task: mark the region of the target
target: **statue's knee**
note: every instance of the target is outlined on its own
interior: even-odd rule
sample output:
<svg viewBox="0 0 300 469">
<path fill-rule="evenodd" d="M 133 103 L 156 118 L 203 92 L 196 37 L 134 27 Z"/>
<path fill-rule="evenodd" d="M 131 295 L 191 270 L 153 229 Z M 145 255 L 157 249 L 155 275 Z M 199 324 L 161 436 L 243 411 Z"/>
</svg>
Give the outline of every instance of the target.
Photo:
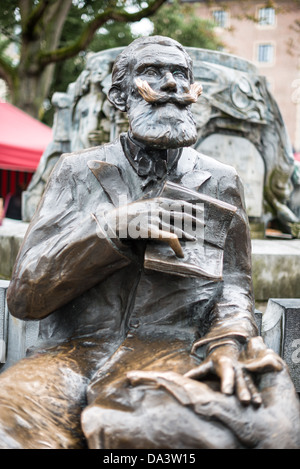
<svg viewBox="0 0 300 469">
<path fill-rule="evenodd" d="M 95 406 L 91 405 L 85 409 L 82 413 L 81 418 L 81 423 L 82 429 L 90 449 L 104 449 L 105 447 L 103 439 L 104 439 L 104 429 L 105 427 L 104 420 L 108 420 L 105 417 L 105 409 L 100 408 L 99 406 Z M 108 409 L 106 412 L 110 412 Z"/>
</svg>

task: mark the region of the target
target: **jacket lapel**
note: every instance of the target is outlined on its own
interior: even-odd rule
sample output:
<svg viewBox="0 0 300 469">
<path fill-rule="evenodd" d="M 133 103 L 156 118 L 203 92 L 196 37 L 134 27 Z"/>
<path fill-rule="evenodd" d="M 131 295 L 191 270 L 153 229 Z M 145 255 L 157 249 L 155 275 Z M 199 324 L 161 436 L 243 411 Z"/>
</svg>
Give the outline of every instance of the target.
<svg viewBox="0 0 300 469">
<path fill-rule="evenodd" d="M 143 191 L 140 178 L 128 162 L 124 154 L 120 155 L 116 162 L 114 156 L 110 157 L 110 152 L 106 152 L 106 161 L 96 160 L 92 160 L 88 161 L 87 165 L 99 182 L 114 206 L 119 206 L 119 201 L 121 196 L 126 196 L 128 201 L 137 200 L 146 196 Z M 186 148 L 178 163 L 178 167 L 175 175 L 180 174 L 179 183 L 186 188 L 198 191 L 204 182 L 208 180 L 211 176 L 210 172 L 202 170 L 194 170 L 195 163 L 195 159 L 190 157 L 190 153 Z M 195 151 L 191 154 L 194 158 Z"/>
<path fill-rule="evenodd" d="M 111 201 L 116 208 L 120 205 L 120 201 L 126 197 L 129 203 L 131 201 L 131 197 L 128 186 L 125 183 L 121 175 L 120 169 L 116 165 L 102 161 L 94 160 L 90 160 L 87 164 L 89 168 L 97 179 L 101 185 L 104 191 Z"/>
</svg>

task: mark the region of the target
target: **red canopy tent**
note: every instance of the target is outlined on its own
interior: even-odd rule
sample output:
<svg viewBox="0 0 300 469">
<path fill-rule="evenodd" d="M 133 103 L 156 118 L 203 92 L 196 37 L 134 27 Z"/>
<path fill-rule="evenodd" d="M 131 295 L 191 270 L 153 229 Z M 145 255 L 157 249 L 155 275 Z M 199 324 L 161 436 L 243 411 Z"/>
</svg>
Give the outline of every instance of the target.
<svg viewBox="0 0 300 469">
<path fill-rule="evenodd" d="M 0 102 L 0 168 L 5 169 L 23 171 L 35 171 L 39 163 L 41 157 L 46 147 L 52 138 L 52 132 L 51 128 L 28 115 L 19 109 L 8 103 L 4 102 Z"/>
<path fill-rule="evenodd" d="M 5 102 L 0 102 L 0 197 L 4 199 L 10 194 L 15 194 L 20 188 L 24 189 L 28 184 L 39 163 L 41 157 L 45 149 L 52 139 L 52 132 L 51 128 L 40 122 L 14 106 Z"/>
</svg>

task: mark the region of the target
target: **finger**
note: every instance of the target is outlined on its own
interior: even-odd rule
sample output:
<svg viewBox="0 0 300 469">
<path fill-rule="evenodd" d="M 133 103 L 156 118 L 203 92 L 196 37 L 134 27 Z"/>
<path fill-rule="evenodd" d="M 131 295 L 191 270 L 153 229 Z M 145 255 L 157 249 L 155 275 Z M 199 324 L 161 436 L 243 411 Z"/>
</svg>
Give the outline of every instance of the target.
<svg viewBox="0 0 300 469">
<path fill-rule="evenodd" d="M 264 356 L 253 359 L 246 362 L 243 365 L 246 370 L 254 372 L 277 371 L 281 371 L 283 368 L 283 363 L 279 356 L 276 355 L 272 353 L 268 353 L 270 354 L 265 354 Z"/>
<path fill-rule="evenodd" d="M 237 367 L 235 371 L 236 392 L 238 398 L 240 402 L 246 405 L 250 404 L 251 400 L 251 394 L 246 381 L 244 377 L 242 368 L 238 367 Z"/>
<path fill-rule="evenodd" d="M 165 198 L 159 198 L 155 200 L 157 201 L 160 207 L 170 212 L 170 211 L 179 212 L 184 212 L 188 214 L 195 214 L 195 216 L 199 215 L 204 213 L 204 208 L 203 204 L 196 203 L 192 203 L 185 201 L 181 200 L 177 200 Z"/>
<path fill-rule="evenodd" d="M 213 365 L 211 360 L 205 360 L 197 367 L 184 374 L 185 377 L 193 379 L 201 378 L 205 376 L 213 370 Z"/>
<path fill-rule="evenodd" d="M 150 371 L 151 372 L 143 371 L 136 371 L 135 370 L 128 372 L 127 375 L 126 375 L 131 385 L 136 386 L 136 385 L 145 384 L 149 384 L 153 383 L 157 381 L 157 375 L 154 373 Z"/>
<path fill-rule="evenodd" d="M 176 235 L 175 236 L 174 238 L 170 237 L 168 241 L 168 242 L 170 246 L 173 250 L 177 257 L 182 258 L 184 258 L 184 253 L 179 241 Z"/>
<path fill-rule="evenodd" d="M 176 256 L 180 258 L 184 258 L 184 253 L 179 241 L 178 237 L 173 233 L 161 230 L 158 230 L 156 234 L 157 234 L 157 238 L 168 243 L 176 255 Z M 151 227 L 151 233 L 155 231 L 156 228 L 154 226 L 153 230 Z"/>
<path fill-rule="evenodd" d="M 261 396 L 256 387 L 251 376 L 245 371 L 244 374 L 244 379 L 247 385 L 249 391 L 251 395 L 251 402 L 257 407 L 258 407 L 262 404 L 262 400 Z"/>
<path fill-rule="evenodd" d="M 126 376 L 130 382 L 134 387 L 134 385 L 143 384 L 148 381 L 148 382 L 151 381 L 148 377 L 146 377 L 142 374 L 138 372 L 132 371 L 130 372 L 128 372 Z"/>
<path fill-rule="evenodd" d="M 172 221 L 179 224 L 179 221 L 182 226 L 182 222 L 186 225 L 192 227 L 196 225 L 204 226 L 204 222 L 203 217 L 198 217 L 188 213 L 179 211 L 180 212 L 172 212 L 174 211 L 169 212 L 163 209 L 162 213 L 162 217 L 166 217 L 171 218 Z"/>
<path fill-rule="evenodd" d="M 196 341 L 192 346 L 191 350 L 191 354 L 194 355 L 199 347 L 201 347 L 203 343 L 203 339 L 200 339 Z"/>
<path fill-rule="evenodd" d="M 199 230 L 205 226 L 204 219 L 203 221 L 203 216 L 195 216 L 189 213 L 183 212 L 181 210 L 177 211 L 173 210 L 169 211 L 165 209 L 161 209 L 159 213 L 160 218 L 162 223 L 179 228 L 184 228 L 184 229 L 188 228 L 190 232 L 194 232 L 196 227 Z M 154 214 L 157 215 L 157 213 Z"/>
<path fill-rule="evenodd" d="M 234 390 L 235 375 L 235 371 L 232 362 L 225 357 L 224 358 L 223 360 L 222 356 L 218 361 L 216 368 L 216 372 L 219 377 L 220 377 L 221 383 L 221 389 L 222 393 L 229 395 L 233 394 Z"/>
<path fill-rule="evenodd" d="M 170 232 L 176 235 L 179 239 L 183 239 L 187 241 L 196 241 L 197 238 L 191 234 L 178 227 L 170 225 L 167 223 L 165 223 L 162 221 L 159 226 L 159 229 L 163 231 Z"/>
<path fill-rule="evenodd" d="M 259 352 L 267 349 L 267 348 L 261 336 L 255 336 L 257 337 L 252 337 L 249 341 L 247 345 L 246 351 L 246 355 L 250 357 L 256 357 L 259 353 Z"/>
<path fill-rule="evenodd" d="M 196 237 L 189 233 L 185 231 L 178 228 L 173 228 L 172 232 L 180 239 L 182 239 L 186 241 L 196 241 L 197 239 Z"/>
<path fill-rule="evenodd" d="M 204 238 L 204 225 L 205 227 L 204 221 L 199 218 L 184 214 L 177 214 L 171 217 L 170 223 L 174 231 L 178 229 L 182 231 L 184 237 L 188 239 L 192 238 L 197 239 L 196 237 Z M 162 218 L 162 222 L 166 222 L 169 223 L 167 219 Z"/>
</svg>

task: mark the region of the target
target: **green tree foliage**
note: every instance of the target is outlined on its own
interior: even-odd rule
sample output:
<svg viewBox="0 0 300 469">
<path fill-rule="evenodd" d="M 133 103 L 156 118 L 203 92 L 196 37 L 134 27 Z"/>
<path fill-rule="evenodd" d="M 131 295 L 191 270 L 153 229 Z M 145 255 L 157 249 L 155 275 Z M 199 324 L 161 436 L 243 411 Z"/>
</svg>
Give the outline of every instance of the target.
<svg viewBox="0 0 300 469">
<path fill-rule="evenodd" d="M 109 22 L 96 33 L 92 41 L 85 51 L 81 51 L 76 57 L 66 60 L 56 66 L 51 86 L 49 90 L 48 98 L 45 102 L 45 110 L 42 121 L 51 126 L 53 121 L 53 113 L 54 111 L 51 105 L 51 97 L 55 91 L 65 92 L 69 84 L 74 82 L 84 68 L 86 63 L 86 57 L 89 52 L 96 52 L 110 48 L 126 46 L 131 43 L 135 37 L 132 33 L 131 28 L 131 23 L 120 23 L 113 21 Z M 63 33 L 62 42 L 67 44 L 74 32 L 74 24 L 76 17 L 69 15 L 67 22 L 67 27 Z"/>
<path fill-rule="evenodd" d="M 163 5 L 160 9 L 151 19 L 154 25 L 153 34 L 163 35 L 171 37 L 187 47 L 196 47 L 216 50 L 222 46 L 221 42 L 214 32 L 214 23 L 211 21 L 202 19 L 198 17 L 194 5 L 186 3 L 180 4 L 180 2 L 176 0 L 170 4 Z"/>
<path fill-rule="evenodd" d="M 172 37 L 187 46 L 217 49 L 221 44 L 214 34 L 212 23 L 197 17 L 193 6 L 186 4 L 180 5 L 178 1 L 164 5 L 165 0 L 73 0 L 0 0 L 0 77 L 5 79 L 9 88 L 9 97 L 12 103 L 32 115 L 51 125 L 52 121 L 51 97 L 54 91 L 65 91 L 69 83 L 75 81 L 84 67 L 87 53 L 114 47 L 127 46 L 135 37 L 131 29 L 133 22 L 149 16 L 153 23 L 153 34 L 160 34 Z M 10 54 L 12 50 L 18 52 L 13 60 Z M 19 54 L 19 60 L 15 59 Z"/>
<path fill-rule="evenodd" d="M 95 52 L 111 48 L 126 46 L 134 39 L 131 29 L 131 23 L 121 23 L 110 21 L 96 33 L 86 50 L 82 51 L 75 57 L 64 61 L 57 67 L 51 89 L 58 91 L 65 91 L 67 87 L 68 83 L 72 82 L 78 76 L 85 66 L 86 56 L 88 52 Z M 77 15 L 69 15 L 67 20 L 65 29 L 62 36 L 62 44 L 67 44 L 74 35 L 74 28 L 76 28 Z"/>
<path fill-rule="evenodd" d="M 50 91 L 56 64 L 60 64 L 69 59 L 76 57 L 83 51 L 87 50 L 99 29 L 109 27 L 111 22 L 127 24 L 152 15 L 166 0 L 34 0 L 0 0 L 0 35 L 11 41 L 10 46 L 18 47 L 18 60 L 12 61 L 8 53 L 0 49 L 0 77 L 7 82 L 10 92 L 11 102 L 34 117 L 42 117 L 43 104 Z M 72 66 L 76 69 L 80 64 L 80 58 Z M 108 38 L 107 34 L 102 33 L 103 40 Z M 101 41 L 101 33 L 97 39 Z"/>
</svg>

